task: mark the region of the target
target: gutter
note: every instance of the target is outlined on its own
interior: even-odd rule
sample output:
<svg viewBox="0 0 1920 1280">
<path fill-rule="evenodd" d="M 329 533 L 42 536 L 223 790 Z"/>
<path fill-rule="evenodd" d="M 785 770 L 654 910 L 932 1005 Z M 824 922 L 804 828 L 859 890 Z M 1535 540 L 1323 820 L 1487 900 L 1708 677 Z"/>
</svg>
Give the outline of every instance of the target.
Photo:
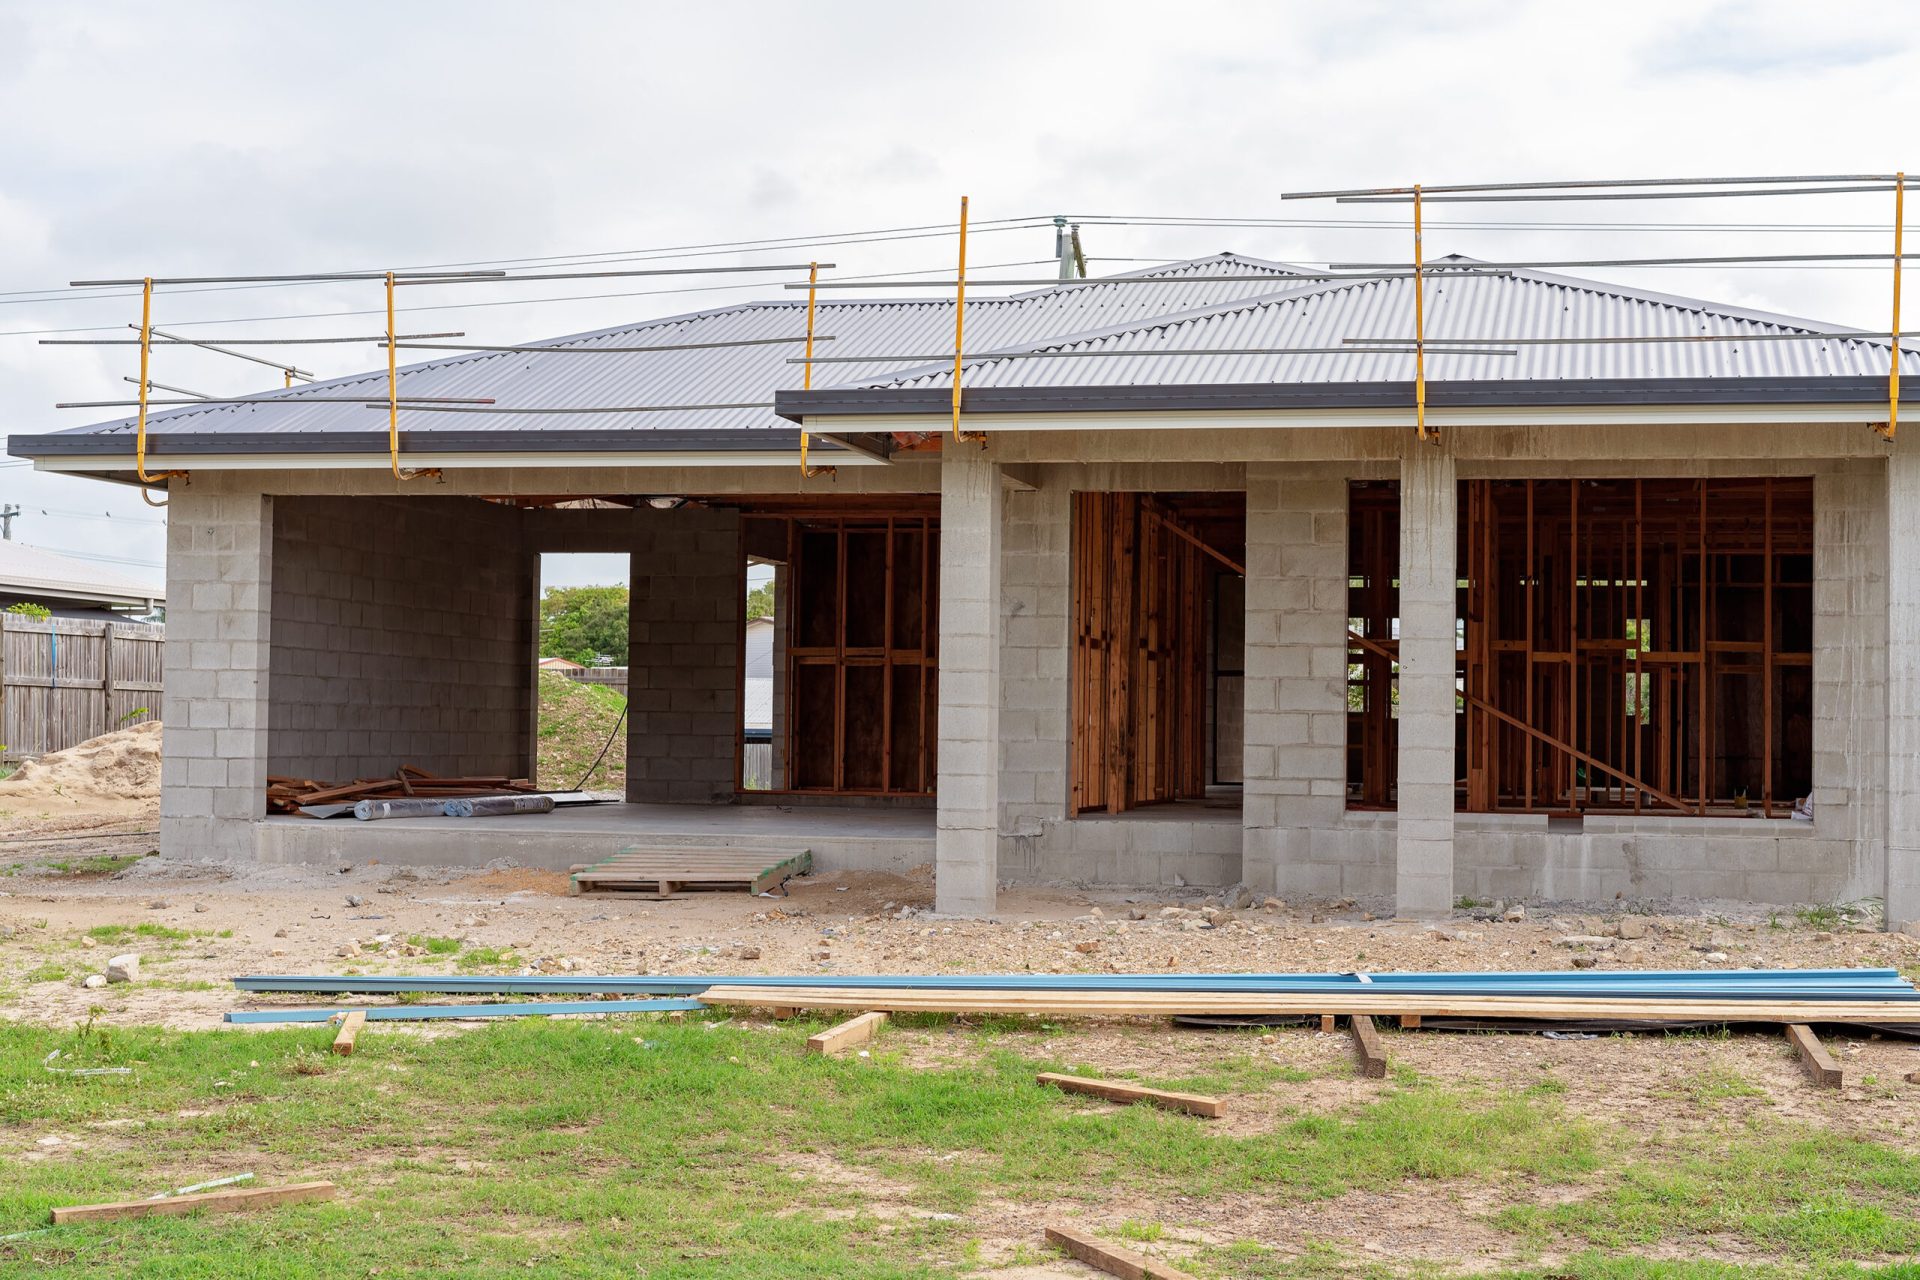
<svg viewBox="0 0 1920 1280">
<path fill-rule="evenodd" d="M 1837 421 L 1856 420 L 1860 410 L 1877 408 L 1884 421 L 1888 379 L 1878 376 L 1686 379 L 1580 379 L 1504 382 L 1427 382 L 1425 399 L 1429 409 L 1490 410 L 1532 408 L 1632 410 L 1722 408 L 1749 406 L 1841 408 Z M 963 392 L 966 415 L 1206 412 L 1235 411 L 1396 411 L 1410 423 L 1416 391 L 1413 381 L 1339 384 L 1242 384 L 1033 387 L 973 387 Z M 785 390 L 775 392 L 775 413 L 790 421 L 873 416 L 918 417 L 952 412 L 951 387 L 834 388 L 811 391 Z M 1900 400 L 1920 404 L 1920 386 L 1908 386 Z"/>
</svg>

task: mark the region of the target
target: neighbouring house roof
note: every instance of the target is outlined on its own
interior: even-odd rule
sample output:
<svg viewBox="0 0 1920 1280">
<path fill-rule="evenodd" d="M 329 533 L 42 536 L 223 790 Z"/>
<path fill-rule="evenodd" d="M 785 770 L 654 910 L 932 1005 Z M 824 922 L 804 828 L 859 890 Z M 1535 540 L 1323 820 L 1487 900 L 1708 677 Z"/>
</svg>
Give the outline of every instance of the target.
<svg viewBox="0 0 1920 1280">
<path fill-rule="evenodd" d="M 165 602 L 165 589 L 129 579 L 85 560 L 9 540 L 0 540 L 0 599 L 28 600 L 55 608 L 65 604 L 146 608 Z"/>
<path fill-rule="evenodd" d="M 563 670 L 585 670 L 585 665 L 559 656 L 548 656 L 540 658 L 537 665 L 542 669 Z"/>
<path fill-rule="evenodd" d="M 1342 348 L 1350 337 L 1406 340 L 1414 330 L 1410 280 L 1317 281 L 1298 267 L 1228 253 L 966 304 L 968 411 L 1410 405 L 1410 353 L 1225 356 L 1205 352 L 1251 348 Z M 592 356 L 473 352 L 406 366 L 399 375 L 402 396 L 493 397 L 497 406 L 541 410 L 741 404 L 755 407 L 624 414 L 471 414 L 402 409 L 403 450 L 410 454 L 643 454 L 683 459 L 792 453 L 799 421 L 816 416 L 937 413 L 951 378 L 952 299 L 827 299 L 819 304 L 817 357 L 908 357 L 815 365 L 814 390 L 802 392 L 798 344 Z M 1746 341 L 1517 345 L 1510 357 L 1428 351 L 1430 404 L 1747 403 L 1870 403 L 1885 396 L 1889 341 L 1826 324 L 1541 272 L 1495 271 L 1455 256 L 1436 260 L 1426 286 L 1428 336 L 1438 339 L 1737 337 Z M 359 454 L 385 458 L 385 415 L 363 405 L 319 402 L 323 395 L 385 396 L 386 373 L 380 371 L 262 394 L 245 404 L 185 408 L 149 415 L 149 451 L 156 457 Z M 795 295 L 532 343 L 555 350 L 736 341 L 801 336 L 805 299 Z M 130 418 L 9 441 L 12 453 L 45 460 L 125 456 L 135 427 Z M 1192 352 L 1185 355 L 1066 355 L 1113 350 Z M 1903 369 L 1920 373 L 1920 347 L 1902 350 Z M 1846 337 L 1780 341 L 1785 334 L 1846 332 Z M 1056 358 L 1009 359 L 1012 352 L 1061 351 Z"/>
</svg>

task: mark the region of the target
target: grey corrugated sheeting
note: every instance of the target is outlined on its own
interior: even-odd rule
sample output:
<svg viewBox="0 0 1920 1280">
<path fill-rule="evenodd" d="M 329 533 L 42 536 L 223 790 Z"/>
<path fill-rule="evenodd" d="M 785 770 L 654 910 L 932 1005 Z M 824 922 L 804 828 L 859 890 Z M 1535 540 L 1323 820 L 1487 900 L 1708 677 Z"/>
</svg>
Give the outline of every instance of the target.
<svg viewBox="0 0 1920 1280">
<path fill-rule="evenodd" d="M 602 356 L 549 356 L 525 353 L 474 353 L 408 365 L 398 375 L 401 396 L 492 397 L 500 407 L 648 406 L 772 400 L 774 391 L 802 386 L 803 366 L 786 363 L 803 350 L 798 344 Z M 995 349 L 1272 291 L 1260 281 L 1224 281 L 1211 285 L 1114 285 L 1095 280 L 1006 297 L 968 299 L 968 343 Z M 190 408 L 148 415 L 148 436 L 162 439 L 170 432 L 317 435 L 386 430 L 384 407 L 302 402 L 313 395 L 361 394 L 384 400 L 388 375 L 380 370 L 264 394 L 257 403 Z M 816 346 L 816 355 L 927 354 L 952 348 L 953 302 L 949 299 L 822 300 L 815 332 L 836 339 Z M 440 431 L 614 430 L 618 431 L 792 429 L 769 408 L 618 415 L 467 414 L 411 411 L 401 408 L 401 424 L 409 439 Z M 777 301 L 751 303 L 541 342 L 546 347 L 581 347 L 740 341 L 805 335 L 804 293 Z M 1269 274 L 1282 281 L 1292 267 L 1222 253 L 1128 275 L 1187 279 L 1224 274 Z M 915 361 L 816 367 L 815 385 L 882 378 L 914 367 Z M 133 432 L 134 417 L 59 434 L 113 435 Z"/>
<path fill-rule="evenodd" d="M 1519 271 L 1501 275 L 1447 271 L 1426 283 L 1426 337 L 1437 339 L 1475 339 L 1496 347 L 1500 338 L 1731 335 L 1831 331 L 1840 328 L 1552 275 Z M 1514 356 L 1450 354 L 1443 348 L 1428 348 L 1425 373 L 1429 381 L 1552 381 L 1586 379 L 1884 376 L 1888 372 L 1889 340 L 1862 333 L 1861 338 L 1752 342 L 1575 344 L 1513 347 Z M 1350 338 L 1408 341 L 1413 332 L 1411 279 L 1303 286 L 1269 297 L 1196 308 L 1146 324 L 1119 324 L 1022 349 L 1149 350 L 1340 347 Z M 965 386 L 1014 388 L 1158 385 L 1372 383 L 1411 380 L 1415 366 L 1410 352 L 1342 355 L 1079 357 L 969 360 L 963 376 Z M 939 364 L 890 382 L 866 381 L 859 385 L 929 388 L 951 385 L 951 367 Z M 1902 372 L 1920 372 L 1920 351 L 1905 347 Z"/>
<path fill-rule="evenodd" d="M 967 303 L 967 349 L 1017 351 L 1046 347 L 1166 350 L 1338 346 L 1350 336 L 1405 340 L 1412 334 L 1411 281 L 1288 281 L 1300 268 L 1225 253 L 1126 274 L 1164 284 L 1117 284 L 1099 279 Z M 799 344 L 591 357 L 477 352 L 406 366 L 399 375 L 402 395 L 488 397 L 512 408 L 677 405 L 764 400 L 802 385 Z M 1785 333 L 1838 327 L 1538 272 L 1474 273 L 1468 259 L 1446 258 L 1427 283 L 1428 337 L 1478 340 L 1535 337 Z M 1606 344 L 1518 347 L 1514 356 L 1470 356 L 1429 349 L 1426 374 L 1431 382 L 1548 382 L 1581 379 L 1885 376 L 1887 341 L 1864 333 L 1859 339 L 1683 344 Z M 1368 384 L 1412 379 L 1411 354 L 1045 358 L 971 361 L 965 385 L 976 388 Z M 149 433 L 164 445 L 168 434 L 297 437 L 322 448 L 326 437 L 385 431 L 384 407 L 311 403 L 316 394 L 385 396 L 386 374 L 378 371 L 263 395 L 256 403 L 181 409 L 149 416 Z M 623 415 L 438 413 L 402 410 L 401 424 L 413 451 L 435 433 L 480 436 L 535 432 L 561 439 L 589 431 L 629 436 L 637 449 L 671 431 L 734 433 L 792 429 L 769 408 Z M 926 355 L 950 349 L 954 324 L 951 298 L 822 301 L 815 330 L 836 340 L 817 347 L 819 355 Z M 551 340 L 541 345 L 563 348 L 734 341 L 803 335 L 804 294 L 751 303 Z M 817 365 L 814 387 L 939 388 L 950 380 L 949 361 Z M 79 438 L 122 438 L 134 429 L 128 419 L 44 436 L 72 453 Z M 1274 279 L 1185 285 L 1176 281 L 1251 273 Z M 1920 352 L 1907 350 L 1902 369 L 1920 374 Z M 12 447 L 31 457 L 35 438 L 14 437 Z"/>
</svg>

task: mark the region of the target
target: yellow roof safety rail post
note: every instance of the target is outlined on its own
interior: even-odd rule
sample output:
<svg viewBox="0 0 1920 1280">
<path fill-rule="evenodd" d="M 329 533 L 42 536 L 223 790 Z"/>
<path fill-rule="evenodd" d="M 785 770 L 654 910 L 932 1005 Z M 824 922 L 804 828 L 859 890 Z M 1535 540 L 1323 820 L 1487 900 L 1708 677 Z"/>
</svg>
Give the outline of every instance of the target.
<svg viewBox="0 0 1920 1280">
<path fill-rule="evenodd" d="M 1889 385 L 1889 417 L 1881 433 L 1889 440 L 1893 439 L 1897 431 L 1899 407 L 1902 317 L 1901 311 L 1902 258 L 1904 207 L 1904 171 L 1895 174 L 1895 200 L 1891 342 Z"/>
<path fill-rule="evenodd" d="M 153 279 L 147 276 L 142 282 L 142 316 L 141 320 L 137 425 L 136 436 L 136 475 L 143 484 L 152 484 L 175 477 L 184 477 L 187 473 L 183 471 L 165 471 L 150 475 L 145 467 L 146 447 L 146 429 L 150 386 L 149 375 L 151 351 L 151 319 Z M 142 493 L 149 505 L 165 506 L 147 497 L 143 488 Z"/>
<path fill-rule="evenodd" d="M 402 469 L 399 460 L 397 373 L 397 337 L 395 319 L 395 274 L 389 270 L 385 275 L 386 348 L 388 352 L 388 389 L 390 462 L 394 478 L 405 480 L 426 477 L 439 477 L 442 473 L 437 469 Z"/>
<path fill-rule="evenodd" d="M 952 395 L 952 430 L 955 441 L 978 440 L 984 445 L 985 433 L 963 433 L 961 426 L 962 398 L 962 379 L 966 269 L 966 255 L 969 199 L 963 195 L 960 204 L 958 262 L 956 289 L 954 359 Z"/>
<path fill-rule="evenodd" d="M 803 390 L 810 390 L 811 386 L 819 263 L 815 261 L 809 264 L 809 276 L 806 315 L 805 359 L 803 367 Z M 832 467 L 811 467 L 808 460 L 809 435 L 803 424 L 800 433 L 800 461 L 803 478 L 835 475 L 837 470 Z"/>
<path fill-rule="evenodd" d="M 1414 349 L 1415 367 L 1416 438 L 1438 444 L 1438 432 L 1429 433 L 1426 424 L 1426 383 L 1424 365 L 1424 306 L 1422 188 L 1417 182 L 1412 188 L 1413 234 L 1413 274 L 1415 333 Z"/>
</svg>

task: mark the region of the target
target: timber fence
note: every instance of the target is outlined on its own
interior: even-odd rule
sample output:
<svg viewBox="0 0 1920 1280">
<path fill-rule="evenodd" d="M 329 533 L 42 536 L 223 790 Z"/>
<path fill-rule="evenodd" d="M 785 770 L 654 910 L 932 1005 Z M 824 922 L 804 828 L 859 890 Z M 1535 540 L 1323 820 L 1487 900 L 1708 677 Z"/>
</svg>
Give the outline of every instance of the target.
<svg viewBox="0 0 1920 1280">
<path fill-rule="evenodd" d="M 52 618 L 46 620 L 0 613 L 0 760 L 17 761 L 71 746 L 113 730 L 158 717 L 160 709 L 164 625 Z"/>
</svg>

